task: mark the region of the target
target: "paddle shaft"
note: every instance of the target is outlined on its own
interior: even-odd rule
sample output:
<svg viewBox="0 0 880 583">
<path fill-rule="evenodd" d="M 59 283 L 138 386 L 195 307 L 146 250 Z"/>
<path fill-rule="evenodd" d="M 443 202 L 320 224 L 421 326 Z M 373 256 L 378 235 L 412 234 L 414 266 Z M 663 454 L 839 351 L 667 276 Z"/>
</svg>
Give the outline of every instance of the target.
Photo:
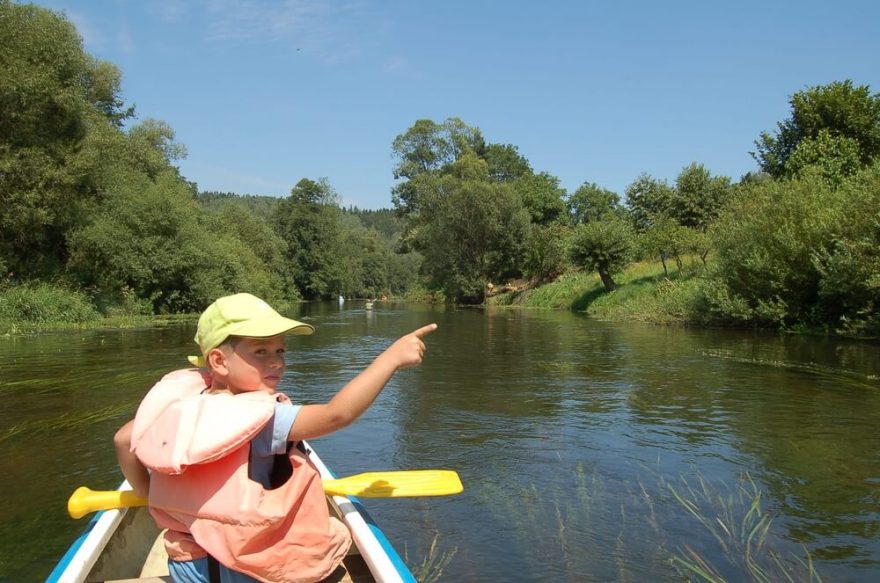
<svg viewBox="0 0 880 583">
<path fill-rule="evenodd" d="M 458 494 L 464 490 L 457 473 L 451 470 L 408 470 L 403 471 L 369 472 L 338 479 L 325 479 L 323 483 L 325 493 L 332 495 L 384 498 L 407 497 L 440 496 Z M 144 506 L 148 503 L 147 499 L 138 496 L 132 491 L 121 490 L 107 491 L 95 491 L 83 486 L 74 491 L 68 502 L 68 513 L 73 518 L 80 518 L 92 512 L 111 509 Z"/>
</svg>

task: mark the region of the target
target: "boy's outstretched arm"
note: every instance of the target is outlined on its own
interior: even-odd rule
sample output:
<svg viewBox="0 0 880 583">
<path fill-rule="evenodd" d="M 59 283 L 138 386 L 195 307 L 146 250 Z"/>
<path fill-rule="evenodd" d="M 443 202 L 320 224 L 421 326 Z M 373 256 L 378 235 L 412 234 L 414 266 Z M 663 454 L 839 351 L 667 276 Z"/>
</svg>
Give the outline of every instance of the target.
<svg viewBox="0 0 880 583">
<path fill-rule="evenodd" d="M 432 323 L 400 338 L 380 355 L 363 371 L 353 379 L 326 404 L 307 405 L 303 406 L 289 432 L 289 439 L 293 441 L 312 438 L 331 433 L 352 423 L 370 406 L 389 380 L 397 370 L 420 364 L 426 349 L 423 338 L 438 328 Z"/>
<path fill-rule="evenodd" d="M 121 427 L 116 433 L 114 437 L 114 443 L 117 456 L 118 464 L 123 474 L 136 494 L 142 497 L 147 497 L 149 489 L 149 472 L 141 463 L 131 450 L 131 437 L 134 421 L 132 420 Z"/>
</svg>

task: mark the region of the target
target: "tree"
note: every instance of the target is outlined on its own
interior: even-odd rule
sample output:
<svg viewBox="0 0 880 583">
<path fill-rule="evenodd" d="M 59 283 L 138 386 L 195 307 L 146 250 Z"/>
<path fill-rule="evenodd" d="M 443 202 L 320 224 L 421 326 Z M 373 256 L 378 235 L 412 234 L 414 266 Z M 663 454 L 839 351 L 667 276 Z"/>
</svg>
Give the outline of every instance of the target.
<svg viewBox="0 0 880 583">
<path fill-rule="evenodd" d="M 694 162 L 682 170 L 676 180 L 675 188 L 671 192 L 666 202 L 667 206 L 664 210 L 666 215 L 676 220 L 680 225 L 705 232 L 708 228 L 718 217 L 722 209 L 728 202 L 732 193 L 732 188 L 728 177 L 712 177 L 710 173 L 703 165 Z"/>
<path fill-rule="evenodd" d="M 0 1 L 0 164 L 0 258 L 18 278 L 49 276 L 61 270 L 68 258 L 66 234 L 70 229 L 82 225 L 89 206 L 99 201 L 101 193 L 92 187 L 95 168 L 76 163 L 88 157 L 89 137 L 94 132 L 118 131 L 118 124 L 131 114 L 118 97 L 120 74 L 113 65 L 96 60 L 85 53 L 76 30 L 63 16 L 36 6 Z"/>
<path fill-rule="evenodd" d="M 788 158 L 785 170 L 786 177 L 801 177 L 810 172 L 816 172 L 833 185 L 839 185 L 844 179 L 855 174 L 861 167 L 859 144 L 852 138 L 832 135 L 829 130 L 823 128 L 815 138 L 808 138 L 801 141 Z"/>
<path fill-rule="evenodd" d="M 488 172 L 491 179 L 501 182 L 510 182 L 531 175 L 532 169 L 528 161 L 518 152 L 518 148 L 514 145 L 488 144 L 485 148 L 482 156 L 488 165 Z"/>
<path fill-rule="evenodd" d="M 568 265 L 568 238 L 570 234 L 570 227 L 560 223 L 554 223 L 546 225 L 540 225 L 532 223 L 530 227 L 528 241 L 526 248 L 524 266 L 526 274 L 536 282 L 551 281 L 564 272 Z"/>
<path fill-rule="evenodd" d="M 74 229 L 69 236 L 71 253 L 70 268 L 75 271 L 81 283 L 96 290 L 101 297 L 111 299 L 124 290 L 134 290 L 138 297 L 150 301 L 155 312 L 197 311 L 218 296 L 250 283 L 242 265 L 259 263 L 240 248 L 232 249 L 223 231 L 210 230 L 200 223 L 201 214 L 191 192 L 173 171 L 168 170 L 154 181 L 144 175 L 133 172 L 119 177 L 118 187 L 108 189 L 107 194 L 86 225 Z"/>
<path fill-rule="evenodd" d="M 316 182 L 303 177 L 293 188 L 289 197 L 279 203 L 273 221 L 275 229 L 287 245 L 287 257 L 292 273 L 292 282 L 302 296 L 308 299 L 327 298 L 334 296 L 342 291 L 343 275 L 347 267 L 347 258 L 342 252 L 341 232 L 339 226 L 340 210 L 338 206 L 339 196 L 324 178 Z"/>
<path fill-rule="evenodd" d="M 413 180 L 426 173 L 439 172 L 459 159 L 466 151 L 483 152 L 486 147 L 480 129 L 467 125 L 459 118 L 449 118 L 440 125 L 428 119 L 417 120 L 414 125 L 403 134 L 397 136 L 392 145 L 392 152 L 397 161 L 393 171 L 395 180 L 404 179 L 402 183 L 396 185 L 392 190 L 392 198 L 395 207 L 401 215 L 409 215 L 419 212 L 420 202 Z"/>
<path fill-rule="evenodd" d="M 725 211 L 714 229 L 713 242 L 717 252 L 717 272 L 732 297 L 742 298 L 753 312 L 757 323 L 777 325 L 811 321 L 818 300 L 821 275 L 816 266 L 817 252 L 831 244 L 834 233 L 842 228 L 847 205 L 842 192 L 813 176 L 746 186 Z"/>
<path fill-rule="evenodd" d="M 755 143 L 757 151 L 752 153 L 762 170 L 775 177 L 791 176 L 793 172 L 787 168 L 789 159 L 803 140 L 817 139 L 822 130 L 826 130 L 830 137 L 851 139 L 858 143 L 860 165 L 866 165 L 880 154 L 880 94 L 872 94 L 868 85 L 854 86 L 851 80 L 811 87 L 790 96 L 791 116 L 778 124 L 774 135 L 764 131 Z"/>
<path fill-rule="evenodd" d="M 567 201 L 568 213 L 575 225 L 582 224 L 616 216 L 622 216 L 624 212 L 619 196 L 612 191 L 605 189 L 594 183 L 584 182 L 571 196 Z"/>
<path fill-rule="evenodd" d="M 525 207 L 529 213 L 532 223 L 539 225 L 548 225 L 560 221 L 565 215 L 565 202 L 566 190 L 559 185 L 559 179 L 545 172 L 537 174 L 530 173 L 522 176 L 511 183 L 519 194 Z"/>
<path fill-rule="evenodd" d="M 529 222 L 528 214 L 515 190 L 508 184 L 494 182 L 489 179 L 487 163 L 469 152 L 449 168 L 449 172 L 444 175 L 426 176 L 417 182 L 422 206 L 415 229 L 414 246 L 424 257 L 423 267 L 434 285 L 443 289 L 449 299 L 461 303 L 480 303 L 484 300 L 485 284 L 495 278 L 510 274 L 521 261 Z"/>
<path fill-rule="evenodd" d="M 572 238 L 571 249 L 572 260 L 578 265 L 589 271 L 597 271 L 606 291 L 610 292 L 615 290 L 617 286 L 612 275 L 624 269 L 631 259 L 635 234 L 629 224 L 623 218 L 611 217 L 607 219 L 581 224 L 575 227 Z"/>
<path fill-rule="evenodd" d="M 673 189 L 664 181 L 654 179 L 649 174 L 643 173 L 632 183 L 626 189 L 626 203 L 636 230 L 640 232 L 647 230 L 651 227 L 657 216 L 666 216 L 673 197 Z"/>
</svg>

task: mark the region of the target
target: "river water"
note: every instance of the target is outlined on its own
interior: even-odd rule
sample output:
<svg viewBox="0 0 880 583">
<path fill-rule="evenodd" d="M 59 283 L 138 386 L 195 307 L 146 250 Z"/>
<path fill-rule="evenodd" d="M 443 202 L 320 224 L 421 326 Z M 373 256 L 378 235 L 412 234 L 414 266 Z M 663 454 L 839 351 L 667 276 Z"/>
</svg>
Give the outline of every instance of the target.
<svg viewBox="0 0 880 583">
<path fill-rule="evenodd" d="M 728 581 L 757 580 L 756 571 L 777 580 L 872 581 L 880 580 L 880 349 L 877 343 L 597 322 L 569 312 L 461 309 L 381 303 L 368 312 L 361 303 L 305 305 L 297 315 L 319 328 L 312 337 L 292 337 L 288 344 L 288 373 L 281 388 L 298 402 L 324 402 L 398 336 L 435 320 L 440 329 L 427 338 L 428 352 L 423 366 L 399 372 L 373 406 L 353 427 L 312 442 L 329 466 L 342 476 L 371 470 L 449 468 L 458 470 L 466 490 L 456 497 L 365 501 L 367 507 L 413 570 L 444 581 L 682 581 L 700 571 Z M 186 366 L 185 355 L 193 353 L 194 320 L 160 328 L 63 332 L 0 338 L 0 581 L 42 581 L 85 523 L 66 518 L 65 501 L 74 487 L 114 488 L 120 480 L 112 449 L 112 433 L 130 417 L 146 389 L 166 371 Z"/>
</svg>

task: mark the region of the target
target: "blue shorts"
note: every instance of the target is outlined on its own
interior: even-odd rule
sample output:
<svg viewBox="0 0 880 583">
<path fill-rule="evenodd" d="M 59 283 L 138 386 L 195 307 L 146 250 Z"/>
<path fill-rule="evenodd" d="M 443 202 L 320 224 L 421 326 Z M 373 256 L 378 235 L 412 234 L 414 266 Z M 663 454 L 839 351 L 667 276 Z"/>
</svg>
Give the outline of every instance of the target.
<svg viewBox="0 0 880 583">
<path fill-rule="evenodd" d="M 174 583 L 210 583 L 209 566 L 207 557 L 198 560 L 188 561 L 168 561 L 169 572 Z M 245 574 L 231 570 L 222 565 L 219 565 L 220 579 L 221 583 L 259 583 L 259 581 Z"/>
</svg>

